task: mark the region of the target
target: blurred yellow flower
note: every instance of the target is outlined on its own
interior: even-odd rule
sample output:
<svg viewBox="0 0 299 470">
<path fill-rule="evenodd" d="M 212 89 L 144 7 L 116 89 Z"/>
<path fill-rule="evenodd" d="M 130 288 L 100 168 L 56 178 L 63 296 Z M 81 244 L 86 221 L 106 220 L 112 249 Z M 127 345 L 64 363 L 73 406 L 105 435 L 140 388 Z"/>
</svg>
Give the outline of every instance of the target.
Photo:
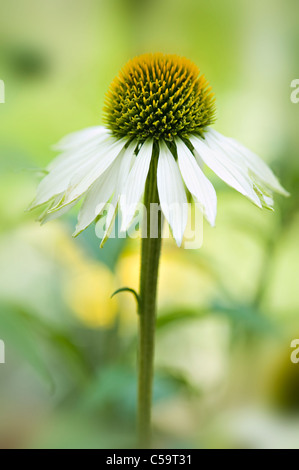
<svg viewBox="0 0 299 470">
<path fill-rule="evenodd" d="M 79 319 L 88 326 L 94 328 L 104 328 L 112 326 L 115 320 L 117 313 L 117 300 L 110 298 L 114 290 L 113 274 L 104 265 L 97 263 L 85 263 L 78 267 L 73 275 L 66 281 L 65 296 L 67 303 Z"/>
<path fill-rule="evenodd" d="M 63 294 L 68 305 L 74 314 L 87 326 L 93 328 L 108 328 L 114 323 L 118 310 L 117 300 L 115 298 L 111 299 L 111 295 L 115 290 L 115 282 L 112 273 L 104 264 L 88 259 L 84 250 L 71 239 L 59 224 L 54 223 L 52 231 L 47 228 L 49 239 L 54 240 L 55 246 L 54 252 L 55 256 L 68 272 L 63 287 Z"/>
</svg>

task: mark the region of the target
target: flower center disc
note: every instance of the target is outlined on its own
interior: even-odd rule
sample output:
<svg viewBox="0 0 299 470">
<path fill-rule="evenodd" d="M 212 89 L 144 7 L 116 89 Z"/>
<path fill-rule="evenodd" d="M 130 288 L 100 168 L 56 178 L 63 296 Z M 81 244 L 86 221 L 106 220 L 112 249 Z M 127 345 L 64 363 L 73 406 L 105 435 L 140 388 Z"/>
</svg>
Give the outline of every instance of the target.
<svg viewBox="0 0 299 470">
<path fill-rule="evenodd" d="M 143 141 L 149 137 L 172 141 L 175 136 L 188 138 L 191 133 L 202 133 L 203 128 L 211 124 L 214 120 L 215 107 L 213 95 L 204 76 L 200 75 L 200 71 L 191 61 L 174 55 L 154 54 L 144 54 L 129 61 L 110 85 L 106 98 L 104 110 L 105 123 L 117 137 L 131 137 Z"/>
</svg>

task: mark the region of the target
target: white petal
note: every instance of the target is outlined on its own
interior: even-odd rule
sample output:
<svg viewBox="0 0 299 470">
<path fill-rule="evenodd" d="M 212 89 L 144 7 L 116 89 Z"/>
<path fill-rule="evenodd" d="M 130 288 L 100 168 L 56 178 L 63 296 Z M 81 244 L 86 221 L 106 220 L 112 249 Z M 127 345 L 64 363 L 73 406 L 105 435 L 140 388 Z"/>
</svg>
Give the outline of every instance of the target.
<svg viewBox="0 0 299 470">
<path fill-rule="evenodd" d="M 137 141 L 132 141 L 128 147 L 123 153 L 119 167 L 115 193 L 112 200 L 111 204 L 109 206 L 107 214 L 105 223 L 106 227 L 100 247 L 104 245 L 111 232 L 115 219 L 120 196 L 127 182 L 128 176 L 131 169 L 133 159 L 135 156 L 134 152 L 137 146 Z"/>
<path fill-rule="evenodd" d="M 215 223 L 217 208 L 217 198 L 215 190 L 211 183 L 201 170 L 194 156 L 181 139 L 177 138 L 176 141 L 179 167 L 185 183 L 190 192 L 195 198 L 202 208 L 204 214 L 212 227 Z"/>
<path fill-rule="evenodd" d="M 107 131 L 83 143 L 73 147 L 64 151 L 53 160 L 52 160 L 45 170 L 50 171 L 59 171 L 64 169 L 69 165 L 74 163 L 83 162 L 88 159 L 89 154 L 93 152 L 96 149 L 103 143 L 111 137 L 110 133 Z"/>
<path fill-rule="evenodd" d="M 117 159 L 93 184 L 88 191 L 79 213 L 77 226 L 73 236 L 79 235 L 85 228 L 89 226 L 102 211 L 115 190 L 119 169 L 120 161 L 121 160 Z"/>
<path fill-rule="evenodd" d="M 189 140 L 204 163 L 218 176 L 229 185 L 247 197 L 260 207 L 261 205 L 259 198 L 253 188 L 253 183 L 248 173 L 247 167 L 239 164 L 242 162 L 235 163 L 218 143 L 214 142 L 213 138 L 207 132 L 205 140 L 197 136 L 191 136 Z"/>
<path fill-rule="evenodd" d="M 253 152 L 235 140 L 231 138 L 225 137 L 213 129 L 209 129 L 209 133 L 218 141 L 220 145 L 226 148 L 227 152 L 229 152 L 237 158 L 241 159 L 260 181 L 273 190 L 285 196 L 289 196 L 289 193 L 283 188 L 274 174 L 267 164 L 257 155 Z"/>
<path fill-rule="evenodd" d="M 51 212 L 52 211 L 48 211 L 42 215 L 39 219 L 41 223 L 42 224 L 43 224 L 50 221 L 55 219 L 65 214 L 66 213 L 77 204 L 78 200 L 75 200 L 73 203 L 67 206 L 65 206 L 58 210 Z"/>
<path fill-rule="evenodd" d="M 273 208 L 274 204 L 273 195 L 271 192 L 269 195 L 269 190 L 265 190 L 265 189 L 257 185 L 254 185 L 254 189 L 256 192 L 261 202 L 262 206 L 263 207 L 268 209 L 272 211 L 274 210 Z"/>
<path fill-rule="evenodd" d="M 115 193 L 112 201 L 110 205 L 106 219 L 106 223 L 107 229 L 104 235 L 105 237 L 112 225 L 116 212 L 120 190 L 123 179 L 126 179 L 129 172 L 132 159 L 137 143 L 133 141 L 127 148 L 122 150 L 117 158 L 112 164 L 91 187 L 88 192 L 79 214 L 77 227 L 73 236 L 76 236 L 84 230 L 87 226 L 91 224 L 96 217 L 102 212 L 113 193 Z M 114 211 L 111 210 L 114 206 Z"/>
<path fill-rule="evenodd" d="M 273 205 L 274 207 L 273 191 L 264 185 L 263 183 L 255 182 L 254 185 L 254 189 L 260 199 L 262 206 L 263 207 L 268 209 L 274 212 Z"/>
<path fill-rule="evenodd" d="M 164 141 L 160 141 L 160 150 L 157 171 L 157 180 L 159 197 L 162 210 L 172 230 L 175 239 L 178 246 L 180 246 L 182 242 L 184 232 L 187 224 L 188 210 L 186 193 L 183 183 L 181 174 L 177 164 L 173 156 Z"/>
<path fill-rule="evenodd" d="M 53 146 L 53 149 L 58 150 L 64 150 L 72 148 L 76 148 L 79 145 L 81 145 L 95 137 L 99 136 L 103 133 L 107 132 L 106 128 L 102 126 L 93 126 L 67 135 L 62 138 L 58 143 Z"/>
<path fill-rule="evenodd" d="M 106 242 L 110 235 L 115 221 L 117 210 L 117 205 L 116 198 L 113 198 L 112 202 L 109 205 L 107 214 L 105 222 L 105 231 L 101 241 L 100 248 L 102 248 Z"/>
<path fill-rule="evenodd" d="M 126 149 L 122 158 L 122 159 L 119 172 L 117 186 L 118 196 L 120 196 L 125 187 L 126 186 L 129 174 L 132 167 L 132 163 L 134 162 L 136 157 L 135 150 L 136 149 L 138 144 L 137 141 L 132 141 L 128 147 Z"/>
<path fill-rule="evenodd" d="M 151 139 L 145 141 L 140 150 L 136 158 L 127 180 L 124 190 L 122 192 L 120 199 L 120 205 L 122 216 L 122 220 L 121 231 L 126 231 L 135 214 L 138 204 L 143 193 L 144 192 L 145 184 L 149 169 L 152 155 L 153 144 L 153 140 Z"/>
<path fill-rule="evenodd" d="M 39 216 L 36 220 L 42 223 L 43 223 L 49 212 L 55 206 L 60 202 L 63 197 L 63 193 L 62 193 L 58 195 L 51 200 L 48 205 L 44 210 Z"/>
<path fill-rule="evenodd" d="M 91 165 L 95 165 L 101 159 L 104 154 L 107 144 L 110 143 L 110 138 L 103 141 L 98 142 L 87 148 L 80 149 L 76 152 L 73 152 L 71 156 L 71 160 L 67 157 L 62 159 L 60 163 L 41 181 L 37 189 L 36 197 L 31 207 L 32 208 L 37 206 L 43 204 L 62 192 L 66 191 L 72 178 L 79 173 L 81 178 L 83 178 Z"/>
<path fill-rule="evenodd" d="M 84 169 L 84 174 L 80 171 L 73 177 L 66 192 L 64 204 L 68 204 L 86 192 L 91 186 L 104 172 L 114 161 L 120 153 L 126 143 L 125 139 L 117 139 L 112 137 L 102 145 L 100 154 L 96 160 L 92 159 L 91 163 L 86 167 Z"/>
<path fill-rule="evenodd" d="M 35 200 L 33 204 L 35 206 L 43 204 L 48 201 L 54 196 L 61 193 L 66 191 L 69 185 L 72 178 L 79 172 L 83 177 L 85 169 L 87 164 L 79 160 L 74 162 L 71 164 L 66 163 L 64 168 L 60 170 L 54 170 L 49 173 L 40 183 L 37 189 L 37 192 Z M 89 165 L 92 158 L 94 160 L 97 155 L 98 149 L 97 152 L 90 156 Z"/>
</svg>

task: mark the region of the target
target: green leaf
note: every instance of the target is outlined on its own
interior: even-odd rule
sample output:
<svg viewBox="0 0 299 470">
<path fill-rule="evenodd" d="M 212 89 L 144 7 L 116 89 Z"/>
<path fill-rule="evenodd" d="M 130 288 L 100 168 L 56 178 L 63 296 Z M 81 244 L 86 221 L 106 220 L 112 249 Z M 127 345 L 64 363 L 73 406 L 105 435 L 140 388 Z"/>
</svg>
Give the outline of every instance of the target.
<svg viewBox="0 0 299 470">
<path fill-rule="evenodd" d="M 234 323 L 242 326 L 249 331 L 266 334 L 264 333 L 275 335 L 279 334 L 279 330 L 275 322 L 268 317 L 262 312 L 250 304 L 246 305 L 239 304 L 228 306 L 215 303 L 212 307 L 213 314 L 222 314 L 228 317 Z"/>
<path fill-rule="evenodd" d="M 162 314 L 157 318 L 156 325 L 157 329 L 164 328 L 170 324 L 175 323 L 179 321 L 184 321 L 190 319 L 198 319 L 202 318 L 211 313 L 211 307 L 203 308 L 188 308 L 182 307 L 181 309 L 179 308 L 173 309 Z"/>
<path fill-rule="evenodd" d="M 52 352 L 59 355 L 60 361 L 69 371 L 70 368 L 75 375 L 81 380 L 86 381 L 89 377 L 90 367 L 87 363 L 86 359 L 82 352 L 72 341 L 61 328 L 54 325 L 42 318 L 37 314 L 30 312 L 22 306 L 17 305 L 5 302 L 1 302 L 0 309 L 0 338 L 4 340 L 6 344 L 12 347 L 27 362 L 31 365 L 38 374 L 48 385 L 53 392 L 54 388 L 54 379 L 48 367 L 46 358 L 44 358 L 44 345 L 50 346 Z"/>
<path fill-rule="evenodd" d="M 34 337 L 26 319 L 20 315 L 16 308 L 10 305 L 5 304 L 1 304 L 0 325 L 0 333 L 1 339 L 3 339 L 6 345 L 14 348 L 34 369 L 47 384 L 53 393 L 55 387 L 53 378 L 46 364 L 41 355 L 38 344 Z M 6 361 L 9 360 L 6 353 Z"/>
</svg>

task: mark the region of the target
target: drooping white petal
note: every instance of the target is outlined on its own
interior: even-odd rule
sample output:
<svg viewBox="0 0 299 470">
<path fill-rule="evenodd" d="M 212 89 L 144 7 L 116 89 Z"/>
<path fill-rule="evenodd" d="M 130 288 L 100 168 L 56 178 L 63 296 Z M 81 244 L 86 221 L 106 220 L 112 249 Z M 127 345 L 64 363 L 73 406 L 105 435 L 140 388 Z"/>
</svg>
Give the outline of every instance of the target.
<svg viewBox="0 0 299 470">
<path fill-rule="evenodd" d="M 102 126 L 93 126 L 88 128 L 71 133 L 65 136 L 56 144 L 53 147 L 54 150 L 65 150 L 75 148 L 89 141 L 95 137 L 97 137 L 103 133 L 107 132 L 106 128 Z"/>
<path fill-rule="evenodd" d="M 84 175 L 79 171 L 72 179 L 69 184 L 67 191 L 66 190 L 64 205 L 68 204 L 79 197 L 87 191 L 91 186 L 105 171 L 114 161 L 120 153 L 126 143 L 125 139 L 118 139 L 111 137 L 101 146 L 101 153 L 96 160 L 94 158 L 92 161 L 84 170 Z"/>
<path fill-rule="evenodd" d="M 261 208 L 260 200 L 254 190 L 252 181 L 248 173 L 247 167 L 239 163 L 235 163 L 225 151 L 225 150 L 218 145 L 218 143 L 215 143 L 207 131 L 205 140 L 197 136 L 191 136 L 189 139 L 200 158 L 210 169 L 226 183 L 247 197 Z"/>
<path fill-rule="evenodd" d="M 212 184 L 204 174 L 196 161 L 195 157 L 181 139 L 177 138 L 176 141 L 179 167 L 185 183 L 190 192 L 202 208 L 203 212 L 209 223 L 213 226 L 215 225 L 215 221 L 217 209 L 217 198 L 215 190 Z"/>
<path fill-rule="evenodd" d="M 74 237 L 78 235 L 93 222 L 96 217 L 102 212 L 106 204 L 115 190 L 120 163 L 119 157 L 113 163 L 93 184 L 88 191 L 79 213 L 76 229 L 73 235 Z"/>
<path fill-rule="evenodd" d="M 113 200 L 109 205 L 106 217 L 105 224 L 105 229 L 100 246 L 100 248 L 102 248 L 106 242 L 110 235 L 115 221 L 117 210 L 117 205 L 116 200 L 114 197 Z"/>
<path fill-rule="evenodd" d="M 60 194 L 59 194 L 55 197 L 53 197 L 51 201 L 50 200 L 47 206 L 39 216 L 37 219 L 37 221 L 41 222 L 41 224 L 43 224 L 45 219 L 47 216 L 50 210 L 60 202 L 63 197 L 63 193 Z"/>
<path fill-rule="evenodd" d="M 54 211 L 49 210 L 41 216 L 38 220 L 43 224 L 50 221 L 55 219 L 65 214 L 78 203 L 78 200 L 75 200 L 73 203 L 63 207 L 61 209 Z M 58 202 L 57 200 L 56 205 Z"/>
<path fill-rule="evenodd" d="M 65 150 L 53 160 L 49 164 L 46 169 L 48 172 L 53 171 L 60 171 L 65 169 L 71 164 L 87 161 L 89 154 L 94 152 L 95 149 L 99 148 L 99 146 L 111 137 L 110 131 L 103 131 L 100 135 L 96 136 L 85 142 L 73 148 L 70 148 Z"/>
<path fill-rule="evenodd" d="M 103 156 L 107 147 L 110 143 L 110 139 L 106 136 L 105 140 L 96 142 L 89 146 L 74 152 L 71 155 L 71 159 L 64 155 L 61 156 L 61 162 L 54 168 L 43 178 L 38 187 L 36 197 L 30 208 L 46 203 L 56 195 L 66 191 L 72 179 L 77 173 L 82 178 L 84 177 L 87 171 L 89 171 L 91 165 L 94 165 L 103 158 Z"/>
<path fill-rule="evenodd" d="M 117 179 L 116 188 L 111 204 L 109 206 L 107 214 L 105 223 L 106 227 L 100 247 L 102 247 L 108 238 L 114 223 L 116 215 L 120 197 L 122 192 L 125 187 L 135 154 L 134 152 L 137 146 L 137 141 L 132 141 L 128 147 L 124 150 L 119 167 L 118 175 Z"/>
<path fill-rule="evenodd" d="M 137 156 L 127 179 L 127 181 L 120 197 L 120 207 L 122 218 L 121 231 L 126 231 L 130 224 L 133 218 L 140 200 L 145 188 L 145 184 L 149 169 L 153 150 L 153 139 L 148 139 L 143 144 Z"/>
<path fill-rule="evenodd" d="M 262 207 L 268 209 L 272 211 L 274 211 L 274 206 L 273 191 L 267 187 L 262 183 L 258 182 L 254 182 L 254 189 L 258 196 L 260 200 Z"/>
<path fill-rule="evenodd" d="M 119 198 L 127 183 L 128 178 L 132 165 L 135 160 L 136 157 L 135 150 L 137 147 L 137 141 L 132 141 L 129 145 L 125 150 L 124 155 L 123 155 L 120 167 L 119 172 L 117 184 L 117 190 L 118 196 Z"/>
<path fill-rule="evenodd" d="M 87 164 L 87 162 L 83 163 L 79 160 L 80 161 L 75 161 L 71 164 L 67 164 L 65 161 L 64 168 L 56 169 L 50 172 L 40 183 L 37 189 L 36 197 L 33 206 L 41 205 L 48 201 L 54 196 L 61 193 L 66 191 L 69 185 L 72 178 L 79 172 L 83 177 Z M 89 165 L 91 160 L 94 160 L 97 155 L 98 149 L 97 151 L 89 154 L 87 153 L 87 158 L 90 157 L 88 164 Z"/>
<path fill-rule="evenodd" d="M 213 137 L 216 142 L 236 159 L 241 160 L 254 175 L 260 181 L 271 189 L 285 196 L 289 196 L 289 193 L 284 189 L 280 183 L 277 178 L 269 167 L 260 157 L 237 141 L 231 138 L 226 137 L 219 133 L 213 129 L 209 129 L 208 134 Z"/>
<path fill-rule="evenodd" d="M 187 199 L 181 173 L 173 156 L 164 141 L 161 141 L 157 171 L 157 181 L 159 197 L 162 210 L 172 230 L 175 239 L 178 246 L 180 246 L 182 242 L 183 236 L 187 223 L 188 212 Z"/>
</svg>

